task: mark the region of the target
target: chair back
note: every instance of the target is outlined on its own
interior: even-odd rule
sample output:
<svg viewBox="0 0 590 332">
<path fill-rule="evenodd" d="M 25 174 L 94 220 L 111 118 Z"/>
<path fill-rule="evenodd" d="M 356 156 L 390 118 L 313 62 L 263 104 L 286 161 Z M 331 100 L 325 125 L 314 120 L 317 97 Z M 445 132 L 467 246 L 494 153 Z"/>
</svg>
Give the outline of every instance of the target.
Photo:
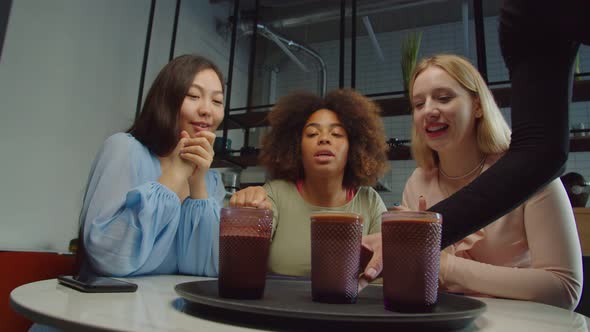
<svg viewBox="0 0 590 332">
<path fill-rule="evenodd" d="M 590 276 L 590 256 L 582 256 L 583 268 L 583 284 L 581 297 L 578 305 L 575 310 L 575 312 L 585 315 L 586 317 L 590 317 L 590 289 L 587 289 L 586 285 L 589 280 Z"/>
<path fill-rule="evenodd" d="M 10 306 L 10 294 L 12 290 L 20 286 L 31 282 L 54 278 L 60 275 L 72 275 L 77 273 L 75 267 L 76 259 L 74 254 L 61 254 L 49 252 L 4 251 L 0 251 L 0 331 L 27 331 L 32 324 L 32 322 L 14 311 Z"/>
</svg>

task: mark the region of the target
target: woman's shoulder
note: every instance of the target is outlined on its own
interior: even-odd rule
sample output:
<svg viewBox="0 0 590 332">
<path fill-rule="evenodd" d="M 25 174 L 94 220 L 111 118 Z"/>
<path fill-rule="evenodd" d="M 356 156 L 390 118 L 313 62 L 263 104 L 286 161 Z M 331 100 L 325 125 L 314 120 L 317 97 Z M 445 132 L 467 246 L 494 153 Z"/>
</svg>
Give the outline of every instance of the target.
<svg viewBox="0 0 590 332">
<path fill-rule="evenodd" d="M 364 201 L 371 206 L 380 206 L 382 205 L 385 209 L 385 204 L 382 197 L 379 194 L 375 188 L 368 186 L 363 186 L 358 187 L 357 192 L 352 201 L 359 200 Z"/>
<path fill-rule="evenodd" d="M 129 133 L 124 133 L 116 133 L 110 136 L 104 141 L 103 148 L 103 153 L 110 154 L 124 154 L 128 156 L 137 156 L 138 154 L 143 155 L 150 155 L 149 149 L 145 146 Z"/>
<path fill-rule="evenodd" d="M 266 182 L 263 186 L 269 198 L 273 203 L 277 209 L 282 209 L 286 203 L 286 205 L 299 204 L 303 201 L 300 197 L 295 184 L 292 182 L 284 180 L 271 180 Z"/>
<path fill-rule="evenodd" d="M 115 146 L 126 147 L 131 148 L 140 146 L 145 147 L 134 137 L 128 133 L 119 132 L 112 135 L 107 138 L 104 142 L 104 146 Z"/>
<path fill-rule="evenodd" d="M 364 197 L 366 197 L 370 199 L 377 197 L 380 197 L 379 193 L 372 187 L 368 186 L 359 186 L 357 190 L 357 196 Z"/>
<path fill-rule="evenodd" d="M 429 169 L 421 167 L 417 167 L 412 173 L 408 179 L 406 184 L 427 185 L 434 181 L 438 178 L 438 168 L 431 168 Z"/>
<path fill-rule="evenodd" d="M 267 182 L 266 182 L 264 186 L 265 187 L 272 190 L 274 192 L 278 192 L 276 193 L 291 191 L 296 188 L 295 184 L 292 182 L 284 180 L 272 180 Z"/>
<path fill-rule="evenodd" d="M 563 199 L 569 204 L 569 199 L 567 196 L 567 192 L 560 178 L 556 178 L 543 187 L 526 201 L 525 204 L 529 204 L 531 202 L 539 201 L 543 201 L 549 196 L 559 196 L 564 197 L 567 199 Z"/>
</svg>

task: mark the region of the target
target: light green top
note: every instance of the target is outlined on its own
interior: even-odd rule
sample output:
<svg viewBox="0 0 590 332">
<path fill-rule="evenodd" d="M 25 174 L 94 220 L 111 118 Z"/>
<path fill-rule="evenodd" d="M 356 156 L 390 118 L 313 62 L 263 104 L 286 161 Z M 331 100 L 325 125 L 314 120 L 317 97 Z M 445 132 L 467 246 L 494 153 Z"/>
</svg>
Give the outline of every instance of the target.
<svg viewBox="0 0 590 332">
<path fill-rule="evenodd" d="M 269 273 L 297 276 L 311 276 L 311 251 L 310 214 L 319 211 L 338 211 L 353 212 L 361 215 L 364 221 L 363 230 L 363 236 L 381 231 L 381 213 L 387 210 L 383 201 L 376 191 L 370 187 L 360 187 L 352 200 L 340 207 L 325 207 L 315 206 L 305 202 L 299 193 L 294 183 L 281 180 L 274 180 L 264 185 L 272 204 L 273 214 L 273 236 L 270 249 L 269 266 Z"/>
</svg>

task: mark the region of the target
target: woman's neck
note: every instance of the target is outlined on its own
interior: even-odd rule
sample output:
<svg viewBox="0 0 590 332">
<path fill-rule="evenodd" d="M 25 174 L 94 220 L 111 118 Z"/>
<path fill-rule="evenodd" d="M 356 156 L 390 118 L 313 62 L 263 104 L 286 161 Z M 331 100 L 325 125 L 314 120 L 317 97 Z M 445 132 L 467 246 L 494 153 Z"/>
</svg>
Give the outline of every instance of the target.
<svg viewBox="0 0 590 332">
<path fill-rule="evenodd" d="M 342 184 L 343 176 L 338 177 L 306 177 L 303 181 L 302 190 L 301 194 L 305 201 L 313 205 L 325 207 L 335 207 L 344 205 L 347 202 L 346 197 L 346 190 Z"/>
<path fill-rule="evenodd" d="M 485 154 L 474 144 L 468 147 L 464 147 L 459 151 L 448 151 L 443 153 L 439 153 L 439 173 L 441 173 L 441 177 L 446 178 L 446 180 L 456 181 L 464 184 L 468 183 L 479 175 L 485 159 Z"/>
</svg>

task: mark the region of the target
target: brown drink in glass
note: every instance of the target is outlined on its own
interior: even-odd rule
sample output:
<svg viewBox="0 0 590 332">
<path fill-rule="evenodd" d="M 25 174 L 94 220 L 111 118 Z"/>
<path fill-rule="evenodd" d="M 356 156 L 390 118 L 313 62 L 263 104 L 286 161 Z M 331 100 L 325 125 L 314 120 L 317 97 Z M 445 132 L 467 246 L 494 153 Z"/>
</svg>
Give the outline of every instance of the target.
<svg viewBox="0 0 590 332">
<path fill-rule="evenodd" d="M 247 208 L 223 208 L 221 211 L 219 255 L 219 275 L 218 284 L 219 296 L 228 298 L 247 299 L 258 299 L 262 297 L 264 292 L 271 233 L 272 229 L 272 219 L 273 215 L 272 210 Z"/>
<path fill-rule="evenodd" d="M 433 309 L 437 301 L 441 243 L 442 217 L 439 213 L 408 211 L 386 211 L 382 215 L 383 287 L 385 308 L 392 311 L 405 312 L 427 312 Z"/>
<path fill-rule="evenodd" d="M 358 282 L 363 224 L 362 216 L 354 213 L 336 212 L 319 212 L 311 215 L 311 262 L 312 300 L 317 302 L 332 303 L 355 303 L 358 293 Z"/>
</svg>

